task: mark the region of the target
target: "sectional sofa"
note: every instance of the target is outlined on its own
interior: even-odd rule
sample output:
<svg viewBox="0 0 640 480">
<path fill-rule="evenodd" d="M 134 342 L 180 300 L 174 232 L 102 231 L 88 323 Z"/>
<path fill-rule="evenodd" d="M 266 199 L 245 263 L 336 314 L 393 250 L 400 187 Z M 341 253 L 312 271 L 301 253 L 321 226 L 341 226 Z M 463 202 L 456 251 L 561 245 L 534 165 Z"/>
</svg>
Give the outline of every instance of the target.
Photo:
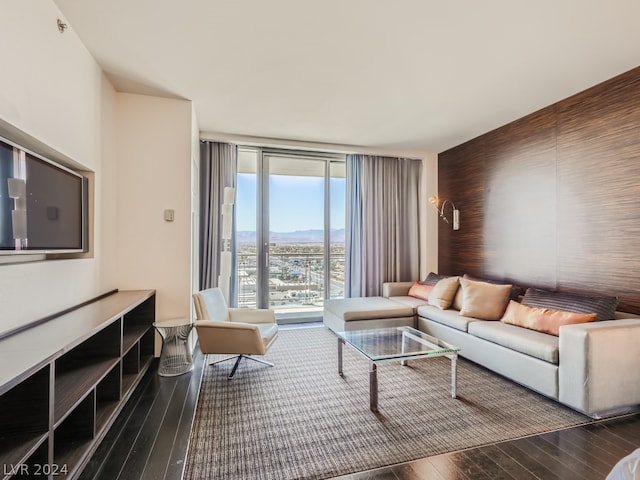
<svg viewBox="0 0 640 480">
<path fill-rule="evenodd" d="M 472 281 L 483 286 L 474 290 L 476 304 L 480 306 L 479 317 L 492 316 L 490 320 L 477 317 L 473 309 L 465 308 L 465 291 L 471 297 L 471 289 L 458 288 L 449 304 L 433 298 L 433 292 L 421 299 L 409 294 L 418 282 L 397 282 L 384 284 L 383 296 L 326 301 L 323 323 L 334 331 L 338 331 L 408 325 L 460 347 L 460 355 L 533 390 L 594 418 L 601 418 L 637 409 L 640 403 L 640 317 L 616 311 L 617 300 L 610 297 L 594 297 L 563 295 L 532 289 L 527 290 L 524 297 L 518 295 L 518 289 L 505 285 L 501 290 L 502 301 L 484 294 L 485 282 Z M 556 310 L 582 311 L 584 315 L 570 321 L 563 317 L 558 323 L 555 318 Z M 532 312 L 537 319 L 542 318 L 542 327 L 527 323 Z M 547 319 L 549 311 L 556 324 L 549 334 Z M 433 287 L 443 278 L 436 276 L 431 282 Z M 481 311 L 486 308 L 495 310 L 490 314 Z M 518 320 L 509 324 L 509 316 Z M 471 284 L 466 280 L 459 279 L 460 283 Z M 505 306 L 495 306 L 503 301 Z"/>
</svg>

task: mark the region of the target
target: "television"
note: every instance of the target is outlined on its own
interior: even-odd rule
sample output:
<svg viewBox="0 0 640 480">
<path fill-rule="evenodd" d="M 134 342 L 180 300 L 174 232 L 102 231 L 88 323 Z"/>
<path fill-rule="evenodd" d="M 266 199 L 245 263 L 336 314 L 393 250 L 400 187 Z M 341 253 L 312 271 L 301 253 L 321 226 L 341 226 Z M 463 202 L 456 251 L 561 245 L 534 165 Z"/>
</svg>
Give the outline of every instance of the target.
<svg viewBox="0 0 640 480">
<path fill-rule="evenodd" d="M 0 137 L 0 254 L 70 253 L 86 251 L 87 179 L 81 175 L 67 168 Z"/>
</svg>

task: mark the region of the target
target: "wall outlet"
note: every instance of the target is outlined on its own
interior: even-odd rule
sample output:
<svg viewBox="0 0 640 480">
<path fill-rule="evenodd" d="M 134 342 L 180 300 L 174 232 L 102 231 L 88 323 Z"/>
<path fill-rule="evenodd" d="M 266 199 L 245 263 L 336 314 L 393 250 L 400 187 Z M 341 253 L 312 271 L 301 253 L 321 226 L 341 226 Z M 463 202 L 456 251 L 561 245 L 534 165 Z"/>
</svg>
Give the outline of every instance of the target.
<svg viewBox="0 0 640 480">
<path fill-rule="evenodd" d="M 164 220 L 168 222 L 170 222 L 174 221 L 174 217 L 175 213 L 173 209 L 165 209 L 164 212 Z"/>
</svg>

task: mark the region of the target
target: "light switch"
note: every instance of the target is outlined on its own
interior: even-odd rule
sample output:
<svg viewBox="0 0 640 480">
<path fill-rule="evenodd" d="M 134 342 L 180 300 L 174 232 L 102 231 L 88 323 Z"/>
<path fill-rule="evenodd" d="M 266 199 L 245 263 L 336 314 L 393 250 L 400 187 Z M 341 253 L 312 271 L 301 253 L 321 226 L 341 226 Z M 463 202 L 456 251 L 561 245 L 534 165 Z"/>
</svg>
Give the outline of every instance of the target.
<svg viewBox="0 0 640 480">
<path fill-rule="evenodd" d="M 164 212 L 164 220 L 168 222 L 170 222 L 174 221 L 174 210 L 172 209 L 165 209 Z"/>
</svg>

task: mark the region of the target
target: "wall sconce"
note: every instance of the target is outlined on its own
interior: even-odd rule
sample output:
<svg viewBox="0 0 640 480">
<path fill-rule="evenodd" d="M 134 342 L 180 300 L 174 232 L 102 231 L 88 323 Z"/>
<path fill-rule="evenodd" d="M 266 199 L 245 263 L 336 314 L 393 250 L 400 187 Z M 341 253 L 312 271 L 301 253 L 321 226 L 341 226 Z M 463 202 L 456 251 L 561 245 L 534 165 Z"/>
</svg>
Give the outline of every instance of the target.
<svg viewBox="0 0 640 480">
<path fill-rule="evenodd" d="M 438 211 L 439 216 L 447 223 L 449 223 L 448 218 L 444 214 L 445 205 L 448 203 L 452 206 L 453 212 L 453 217 L 452 230 L 459 230 L 460 226 L 459 225 L 459 210 L 455 206 L 453 202 L 447 199 L 440 199 L 439 197 L 435 197 L 431 196 L 433 197 L 429 197 L 429 203 L 435 207 Z"/>
</svg>

